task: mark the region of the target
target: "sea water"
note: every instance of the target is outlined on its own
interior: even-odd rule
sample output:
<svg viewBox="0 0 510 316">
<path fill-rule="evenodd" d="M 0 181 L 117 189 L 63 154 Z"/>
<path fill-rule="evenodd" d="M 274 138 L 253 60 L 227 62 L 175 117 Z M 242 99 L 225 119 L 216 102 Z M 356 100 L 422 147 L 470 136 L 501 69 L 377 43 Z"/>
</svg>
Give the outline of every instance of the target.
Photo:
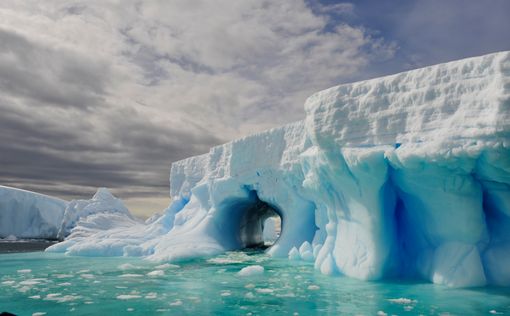
<svg viewBox="0 0 510 316">
<path fill-rule="evenodd" d="M 366 282 L 340 276 L 334 277 L 322 275 L 309 263 L 270 258 L 262 252 L 230 252 L 219 256 L 171 264 L 149 262 L 144 259 L 75 257 L 39 252 L 0 255 L 0 310 L 20 315 L 270 315 L 485 315 L 510 315 L 510 290 L 503 288 L 454 289 L 426 283 L 378 282 Z M 241 269 L 252 266 L 262 266 L 249 269 L 240 274 Z"/>
</svg>

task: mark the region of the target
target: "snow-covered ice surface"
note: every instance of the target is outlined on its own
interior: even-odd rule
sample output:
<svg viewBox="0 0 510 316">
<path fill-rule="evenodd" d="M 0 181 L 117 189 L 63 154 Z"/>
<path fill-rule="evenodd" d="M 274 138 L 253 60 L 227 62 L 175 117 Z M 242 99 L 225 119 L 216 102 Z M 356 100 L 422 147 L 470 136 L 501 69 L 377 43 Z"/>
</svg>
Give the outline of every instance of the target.
<svg viewBox="0 0 510 316">
<path fill-rule="evenodd" d="M 312 95 L 305 103 L 306 116 L 305 120 L 237 140 L 211 149 L 209 153 L 171 164 L 170 191 L 173 202 L 162 216 L 143 224 L 123 220 L 123 225 L 107 230 L 95 223 L 84 223 L 98 228 L 93 235 L 83 238 L 73 233 L 64 244 L 54 246 L 53 250 L 82 255 L 136 255 L 162 261 L 209 255 L 259 244 L 262 239 L 262 222 L 276 213 L 282 218 L 280 237 L 268 251 L 272 255 L 313 261 L 317 269 L 326 274 L 342 274 L 360 279 L 373 280 L 390 277 L 419 278 L 451 286 L 510 285 L 510 52 L 502 52 L 428 67 L 381 78 L 337 86 Z"/>
</svg>

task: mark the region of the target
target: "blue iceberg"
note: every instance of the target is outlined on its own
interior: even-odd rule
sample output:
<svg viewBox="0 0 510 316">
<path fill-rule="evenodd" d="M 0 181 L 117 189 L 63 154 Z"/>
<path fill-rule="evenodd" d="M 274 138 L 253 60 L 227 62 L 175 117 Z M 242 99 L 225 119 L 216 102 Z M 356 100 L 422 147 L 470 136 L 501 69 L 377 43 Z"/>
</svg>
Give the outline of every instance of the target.
<svg viewBox="0 0 510 316">
<path fill-rule="evenodd" d="M 173 202 L 161 217 L 145 223 L 117 219 L 124 214 L 102 214 L 103 218 L 116 216 L 106 230 L 98 225 L 74 239 L 72 234 L 63 242 L 48 249 L 78 255 L 109 255 L 144 256 L 150 260 L 173 261 L 259 245 L 264 242 L 264 223 L 268 218 L 278 216 L 281 220 L 281 230 L 278 240 L 266 251 L 274 256 L 313 261 L 316 268 L 326 274 L 341 274 L 365 280 L 375 280 L 394 277 L 422 279 L 455 287 L 483 286 L 489 284 L 510 286 L 510 52 L 502 52 L 428 67 L 375 79 L 337 86 L 312 95 L 305 103 L 306 118 L 302 121 L 243 138 L 211 149 L 208 153 L 173 163 L 170 175 L 170 194 Z M 83 231 L 92 225 L 85 221 L 74 228 Z"/>
</svg>

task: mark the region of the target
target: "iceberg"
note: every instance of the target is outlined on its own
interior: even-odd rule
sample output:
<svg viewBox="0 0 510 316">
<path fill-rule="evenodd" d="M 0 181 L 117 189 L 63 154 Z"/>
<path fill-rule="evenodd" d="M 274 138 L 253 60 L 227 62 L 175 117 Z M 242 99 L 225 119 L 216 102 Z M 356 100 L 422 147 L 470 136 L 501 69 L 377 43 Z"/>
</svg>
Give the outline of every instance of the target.
<svg viewBox="0 0 510 316">
<path fill-rule="evenodd" d="M 99 223 L 98 230 L 105 230 L 117 226 L 126 221 L 136 222 L 121 200 L 116 198 L 105 188 L 99 188 L 91 200 L 73 200 L 68 202 L 61 199 L 29 191 L 4 186 L 0 186 L 0 237 L 5 240 L 32 239 L 62 240 L 67 237 L 79 222 L 92 222 L 98 218 L 103 218 Z M 83 235 L 83 226 L 80 231 Z"/>
<path fill-rule="evenodd" d="M 120 199 L 116 198 L 105 188 L 99 188 L 91 200 L 73 200 L 66 207 L 58 233 L 58 238 L 63 239 L 70 234 L 72 228 L 74 228 L 79 220 L 87 217 L 93 214 L 102 213 L 118 213 L 132 220 L 133 218 L 129 211 Z"/>
<path fill-rule="evenodd" d="M 85 238 L 73 234 L 94 224 L 87 221 L 77 225 L 64 243 L 53 246 L 50 250 L 80 255 L 137 255 L 160 261 L 174 261 L 196 256 L 208 256 L 227 251 L 263 244 L 263 226 L 268 217 L 280 216 L 281 230 L 278 240 L 267 251 L 270 255 L 313 262 L 317 270 L 330 275 L 340 274 L 366 280 L 376 280 L 393 277 L 422 279 L 454 287 L 483 286 L 489 284 L 510 286 L 510 51 L 446 63 L 365 81 L 336 86 L 310 96 L 305 103 L 305 120 L 213 147 L 208 153 L 173 163 L 170 174 L 170 195 L 173 202 L 162 215 L 144 224 L 131 222 L 109 229 L 96 229 Z"/>
<path fill-rule="evenodd" d="M 0 186 L 0 238 L 5 238 L 9 237 L 10 240 L 23 239 L 56 239 L 59 227 L 62 221 L 67 202 L 60 199 L 28 191 L 4 186 Z"/>
</svg>

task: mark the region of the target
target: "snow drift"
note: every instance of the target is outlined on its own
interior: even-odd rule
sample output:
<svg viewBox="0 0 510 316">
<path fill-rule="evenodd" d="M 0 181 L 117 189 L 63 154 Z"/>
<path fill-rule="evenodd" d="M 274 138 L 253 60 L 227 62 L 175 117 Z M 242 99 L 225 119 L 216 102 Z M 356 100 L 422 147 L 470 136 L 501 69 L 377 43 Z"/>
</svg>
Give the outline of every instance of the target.
<svg viewBox="0 0 510 316">
<path fill-rule="evenodd" d="M 432 282 L 454 286 L 510 285 L 510 52 L 504 52 L 433 66 L 385 77 L 334 87 L 312 95 L 305 103 L 306 116 L 305 120 L 212 148 L 209 153 L 172 164 L 170 179 L 172 203 L 162 216 L 147 224 L 97 231 L 82 240 L 70 238 L 52 249 L 75 254 L 113 255 L 141 255 L 156 260 L 176 260 L 193 256 L 202 256 L 259 244 L 265 219 L 277 213 L 281 219 L 281 235 L 268 252 L 273 255 L 313 261 L 317 269 L 326 274 L 343 274 L 362 279 L 373 280 L 390 277 L 423 278 Z"/>
</svg>

